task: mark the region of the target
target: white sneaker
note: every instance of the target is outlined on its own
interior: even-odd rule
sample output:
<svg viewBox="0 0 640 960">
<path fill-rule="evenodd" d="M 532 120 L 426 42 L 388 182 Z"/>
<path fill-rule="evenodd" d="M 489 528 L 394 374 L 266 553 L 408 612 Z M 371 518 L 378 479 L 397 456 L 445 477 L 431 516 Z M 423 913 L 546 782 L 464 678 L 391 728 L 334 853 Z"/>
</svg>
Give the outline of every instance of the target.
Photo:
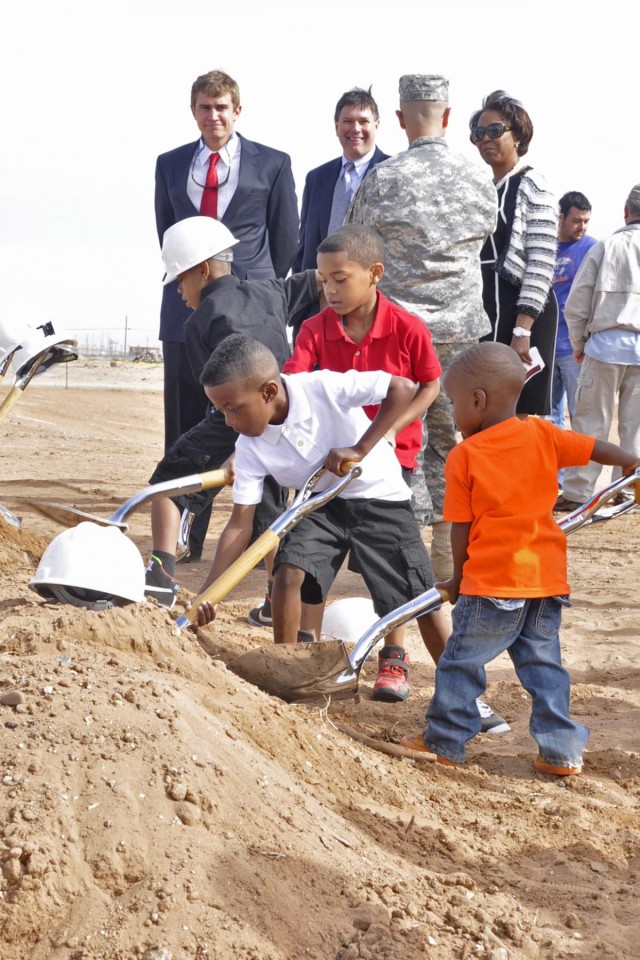
<svg viewBox="0 0 640 960">
<path fill-rule="evenodd" d="M 476 698 L 476 704 L 481 718 L 482 724 L 480 732 L 494 735 L 510 732 L 511 728 L 504 718 L 492 710 L 489 705 L 479 698 Z"/>
</svg>

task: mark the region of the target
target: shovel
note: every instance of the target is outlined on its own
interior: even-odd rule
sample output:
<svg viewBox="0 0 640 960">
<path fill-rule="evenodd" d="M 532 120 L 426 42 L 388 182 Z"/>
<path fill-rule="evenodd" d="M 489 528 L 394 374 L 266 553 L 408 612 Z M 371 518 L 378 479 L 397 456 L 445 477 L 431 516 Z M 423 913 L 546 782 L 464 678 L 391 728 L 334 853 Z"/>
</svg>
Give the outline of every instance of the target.
<svg viewBox="0 0 640 960">
<path fill-rule="evenodd" d="M 10 525 L 20 530 L 22 524 L 21 519 L 16 516 L 9 510 L 4 505 L 0 504 L 0 518 Z"/>
<path fill-rule="evenodd" d="M 17 375 L 11 388 L 0 405 L 0 422 L 4 420 L 41 366 L 55 356 L 66 353 L 73 353 L 73 358 L 66 358 L 71 359 L 75 358 L 75 350 L 61 343 L 44 350 L 33 360 L 27 371 L 20 378 Z M 0 374 L 0 379 L 4 377 L 8 366 L 8 362 L 16 351 L 13 351 L 3 364 Z"/>
<path fill-rule="evenodd" d="M 115 526 L 125 533 L 128 529 L 128 525 L 125 521 L 126 517 L 137 510 L 144 504 L 159 497 L 182 495 L 231 484 L 234 476 L 232 468 L 225 468 L 187 476 L 176 480 L 171 480 L 148 486 L 132 496 L 108 518 L 103 518 L 65 505 L 43 501 L 22 500 L 40 514 L 67 527 L 72 527 L 86 520 L 107 526 Z"/>
<path fill-rule="evenodd" d="M 310 704 L 357 697 L 360 670 L 378 642 L 393 629 L 416 617 L 436 611 L 448 597 L 443 591 L 434 587 L 390 613 L 371 626 L 360 638 L 349 652 L 343 642 L 330 641 L 313 644 L 261 646 L 234 659 L 227 664 L 230 670 L 268 693 L 286 701 Z M 631 477 L 623 477 L 593 496 L 590 500 L 558 521 L 558 525 L 567 535 L 582 526 L 622 515 L 640 502 L 640 468 Z M 606 514 L 596 515 L 597 511 L 616 495 L 631 484 L 635 484 L 635 498 L 610 508 Z"/>
<path fill-rule="evenodd" d="M 360 476 L 362 469 L 358 464 L 344 462 L 342 466 L 346 472 L 340 480 L 315 496 L 310 497 L 319 480 L 327 473 L 326 468 L 321 467 L 313 473 L 299 492 L 288 509 L 216 580 L 198 596 L 194 598 L 189 609 L 175 621 L 177 628 L 181 630 L 190 626 L 197 618 L 199 604 L 206 602 L 216 604 L 226 596 L 280 541 L 289 530 L 303 517 L 327 503 L 341 492 L 354 479 Z"/>
</svg>

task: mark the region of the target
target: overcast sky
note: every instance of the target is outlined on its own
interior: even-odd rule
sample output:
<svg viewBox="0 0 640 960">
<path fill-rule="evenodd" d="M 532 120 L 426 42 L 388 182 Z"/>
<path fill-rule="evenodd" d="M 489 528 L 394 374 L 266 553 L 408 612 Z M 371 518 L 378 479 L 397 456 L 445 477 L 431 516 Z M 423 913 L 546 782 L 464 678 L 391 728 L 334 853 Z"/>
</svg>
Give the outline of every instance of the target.
<svg viewBox="0 0 640 960">
<path fill-rule="evenodd" d="M 443 73 L 450 78 L 451 121 L 448 136 L 451 146 L 482 164 L 468 139 L 467 119 L 487 93 L 501 86 L 524 103 L 536 128 L 527 160 L 545 174 L 556 196 L 572 188 L 584 191 L 594 207 L 590 233 L 600 238 L 622 225 L 623 202 L 632 185 L 640 180 L 640 158 L 637 114 L 636 15 L 619 1 L 508 3 L 497 0 L 448 0 L 444 3 L 378 0 L 362 4 L 277 0 L 269 3 L 115 0 L 107 4 L 33 1 L 3 13 L 0 63 L 3 97 L 3 144 L 0 153 L 0 315 L 23 316 L 32 324 L 54 319 L 83 340 L 86 331 L 104 329 L 121 341 L 127 319 L 129 343 L 156 345 L 162 271 L 153 211 L 155 158 L 160 153 L 196 139 L 197 130 L 189 109 L 190 85 L 198 74 L 223 68 L 239 82 L 243 110 L 237 129 L 247 137 L 290 153 L 300 201 L 306 171 L 339 154 L 332 118 L 335 102 L 346 88 L 371 85 L 382 115 L 377 143 L 389 154 L 406 148 L 396 117 L 398 77 L 405 72 Z"/>
</svg>

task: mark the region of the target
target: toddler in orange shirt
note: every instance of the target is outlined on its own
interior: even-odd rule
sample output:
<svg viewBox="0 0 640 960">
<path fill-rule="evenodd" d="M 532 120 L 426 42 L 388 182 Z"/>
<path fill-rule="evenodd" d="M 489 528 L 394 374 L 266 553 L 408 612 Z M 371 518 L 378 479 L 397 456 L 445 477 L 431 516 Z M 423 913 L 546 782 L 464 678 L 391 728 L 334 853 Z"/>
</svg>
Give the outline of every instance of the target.
<svg viewBox="0 0 640 960">
<path fill-rule="evenodd" d="M 640 465 L 640 460 L 615 445 L 557 427 L 545 419 L 516 417 L 516 404 L 525 380 L 525 370 L 516 353 L 508 346 L 485 341 L 465 352 L 448 367 L 442 386 L 452 405 L 454 420 L 464 440 L 449 453 L 445 469 L 444 519 L 452 522 L 453 577 L 444 584 L 453 604 L 453 631 L 437 664 L 434 695 L 427 710 L 425 731 L 402 739 L 401 745 L 435 754 L 439 762 L 454 765 L 464 762 L 465 744 L 479 732 L 480 720 L 474 701 L 486 690 L 485 665 L 507 650 L 522 685 L 532 697 L 530 731 L 540 750 L 534 765 L 539 772 L 561 776 L 580 773 L 589 730 L 570 718 L 570 679 L 561 662 L 559 635 L 562 606 L 570 606 L 566 567 L 566 536 L 551 516 L 557 495 L 557 470 L 593 462 L 622 467 L 626 476 Z"/>
</svg>

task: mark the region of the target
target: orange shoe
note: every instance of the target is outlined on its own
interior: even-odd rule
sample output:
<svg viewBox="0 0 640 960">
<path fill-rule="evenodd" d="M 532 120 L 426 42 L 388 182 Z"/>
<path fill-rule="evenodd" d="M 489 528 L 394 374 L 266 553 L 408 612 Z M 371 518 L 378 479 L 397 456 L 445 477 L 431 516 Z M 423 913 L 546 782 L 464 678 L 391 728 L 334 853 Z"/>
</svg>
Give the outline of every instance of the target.
<svg viewBox="0 0 640 960">
<path fill-rule="evenodd" d="M 536 771 L 545 774 L 559 776 L 564 776 L 577 775 L 581 773 L 582 767 L 558 765 L 547 762 L 540 754 L 534 762 L 534 767 Z"/>
<path fill-rule="evenodd" d="M 435 755 L 425 744 L 423 739 L 422 732 L 414 735 L 406 735 L 399 741 L 399 745 L 408 749 L 433 755 L 438 763 L 450 766 L 459 766 L 460 764 L 445 758 Z"/>
</svg>

